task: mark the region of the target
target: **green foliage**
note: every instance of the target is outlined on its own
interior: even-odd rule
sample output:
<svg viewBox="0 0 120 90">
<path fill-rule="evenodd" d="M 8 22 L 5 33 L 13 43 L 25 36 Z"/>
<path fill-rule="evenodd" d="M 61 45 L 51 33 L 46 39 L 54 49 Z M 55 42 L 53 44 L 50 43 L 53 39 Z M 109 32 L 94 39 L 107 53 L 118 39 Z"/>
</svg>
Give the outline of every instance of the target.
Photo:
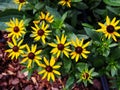
<svg viewBox="0 0 120 90">
<path fill-rule="evenodd" d="M 69 76 L 66 78 L 68 78 L 65 85 L 64 90 L 71 90 L 72 87 L 74 83 L 80 83 L 78 84 L 84 83 L 85 87 L 89 84 L 93 84 L 92 80 L 96 77 L 101 77 L 102 75 L 106 75 L 108 77 L 116 77 L 113 82 L 116 83 L 113 88 L 120 88 L 120 75 L 119 77 L 120 71 L 120 39 L 119 35 L 115 35 L 117 37 L 117 41 L 114 41 L 112 35 L 110 38 L 106 38 L 107 34 L 109 36 L 106 32 L 105 33 L 106 27 L 104 27 L 104 31 L 102 33 L 96 31 L 101 28 L 101 25 L 99 26 L 98 22 L 100 22 L 104 25 L 106 25 L 106 16 L 109 16 L 110 20 L 111 21 L 115 16 L 116 18 L 115 22 L 120 20 L 120 0 L 71 0 L 70 5 L 72 6 L 70 7 L 66 5 L 68 4 L 62 5 L 57 3 L 61 0 L 27 0 L 28 2 L 24 5 L 23 5 L 21 10 L 19 11 L 18 12 L 18 7 L 19 5 L 14 3 L 12 0 L 0 0 L 0 30 L 7 30 L 5 29 L 9 26 L 5 23 L 10 21 L 10 19 L 17 18 L 19 19 L 17 20 L 24 20 L 25 30 L 26 28 L 26 34 L 21 36 L 24 40 L 23 44 L 28 44 L 29 46 L 32 44 L 37 44 L 37 50 L 41 49 L 42 50 L 41 55 L 40 55 L 42 59 L 39 63 L 43 62 L 43 57 L 49 58 L 53 55 L 56 59 L 57 64 L 61 66 L 59 70 L 61 74 L 61 76 L 59 77 L 65 76 Z M 54 47 L 50 47 L 49 43 L 53 43 L 54 41 L 57 45 L 56 46 L 57 49 L 59 43 L 57 42 L 56 37 L 57 36 L 61 39 L 63 33 L 66 37 L 66 39 L 65 43 L 67 42 L 76 41 L 76 38 L 79 38 L 80 42 L 84 38 L 83 47 L 86 42 L 90 41 L 90 44 L 88 46 L 84 47 L 84 49 L 90 51 L 90 54 L 87 54 L 88 58 L 79 58 L 78 62 L 76 62 L 75 59 L 72 59 L 71 51 L 72 52 L 79 54 L 80 50 L 80 47 L 78 51 L 77 51 L 76 47 L 74 48 L 71 42 L 68 48 L 71 50 L 68 54 L 69 57 L 65 57 L 67 56 L 63 54 L 65 53 L 60 53 L 60 57 L 56 57 L 56 53 L 51 53 L 52 48 Z M 41 40 L 41 38 L 39 41 L 35 41 L 31 34 L 33 30 L 34 29 L 30 28 L 35 26 L 34 21 L 38 21 L 38 26 L 42 25 L 42 22 L 45 22 L 45 24 L 48 24 L 48 30 L 50 30 L 50 33 L 45 35 L 49 35 L 45 38 L 46 43 L 44 44 Z M 31 69 L 26 68 L 22 71 L 27 72 L 29 80 L 34 70 L 36 70 L 41 71 L 41 67 L 33 63 Z M 41 14 L 41 12 L 42 12 L 46 15 L 41 17 L 48 17 L 53 16 L 53 22 L 49 22 L 45 20 L 47 18 L 42 19 L 40 18 Z M 90 74 L 91 78 L 89 79 L 84 79 L 83 81 L 84 76 L 84 72 L 86 72 Z M 116 30 L 115 31 L 119 34 L 120 34 L 120 29 Z M 120 27 L 120 23 L 117 24 L 119 25 L 114 25 L 118 28 Z M 47 12 L 51 13 L 49 14 L 51 15 L 46 16 Z M 80 57 L 85 56 L 80 53 Z M 25 67 L 29 63 L 24 63 Z M 113 32 L 111 30 L 109 34 Z M 63 42 L 59 42 L 62 43 L 63 45 Z M 82 52 L 83 48 L 81 51 Z"/>
</svg>

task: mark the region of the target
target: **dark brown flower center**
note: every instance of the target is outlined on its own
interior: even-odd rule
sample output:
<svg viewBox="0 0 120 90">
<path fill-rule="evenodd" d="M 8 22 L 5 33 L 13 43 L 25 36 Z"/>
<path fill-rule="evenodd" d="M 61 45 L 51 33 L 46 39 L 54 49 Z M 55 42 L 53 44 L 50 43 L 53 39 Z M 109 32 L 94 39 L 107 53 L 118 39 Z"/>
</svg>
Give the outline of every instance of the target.
<svg viewBox="0 0 120 90">
<path fill-rule="evenodd" d="M 18 52 L 19 48 L 18 46 L 14 46 L 13 49 L 14 52 Z"/>
<path fill-rule="evenodd" d="M 88 79 L 89 78 L 89 74 L 88 73 L 84 73 L 83 76 L 83 78 Z"/>
<path fill-rule="evenodd" d="M 29 60 L 30 59 L 34 59 L 35 55 L 34 53 L 30 52 L 28 55 Z"/>
<path fill-rule="evenodd" d="M 64 45 L 62 44 L 58 44 L 57 48 L 60 50 L 63 50 L 64 49 Z"/>
<path fill-rule="evenodd" d="M 38 35 L 40 36 L 44 35 L 44 31 L 41 29 L 39 30 L 38 31 Z"/>
<path fill-rule="evenodd" d="M 78 46 L 78 47 L 75 48 L 75 52 L 81 54 L 83 50 L 82 48 Z"/>
<path fill-rule="evenodd" d="M 114 26 L 110 25 L 108 26 L 107 27 L 107 32 L 109 33 L 113 33 L 115 29 L 114 30 Z"/>
<path fill-rule="evenodd" d="M 19 32 L 19 27 L 17 26 L 14 27 L 14 32 L 17 32 L 15 33 Z"/>
<path fill-rule="evenodd" d="M 65 0 L 66 2 L 70 0 Z"/>
<path fill-rule="evenodd" d="M 47 70 L 45 71 L 52 72 L 53 70 L 54 69 L 50 66 L 47 66 L 45 69 Z"/>
<path fill-rule="evenodd" d="M 25 2 L 25 0 L 19 0 L 20 4 L 21 3 Z"/>
</svg>

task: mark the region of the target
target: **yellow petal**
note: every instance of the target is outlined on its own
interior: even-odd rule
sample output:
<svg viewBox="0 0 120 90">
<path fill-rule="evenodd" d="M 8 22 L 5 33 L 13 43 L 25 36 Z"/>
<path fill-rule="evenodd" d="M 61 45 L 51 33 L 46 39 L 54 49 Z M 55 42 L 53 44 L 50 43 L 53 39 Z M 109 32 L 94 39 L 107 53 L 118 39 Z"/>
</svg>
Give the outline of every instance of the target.
<svg viewBox="0 0 120 90">
<path fill-rule="evenodd" d="M 42 74 L 46 72 L 46 70 L 40 70 L 42 71 L 38 72 L 38 74 Z"/>
<path fill-rule="evenodd" d="M 50 81 L 50 75 L 52 74 L 48 73 L 47 80 Z"/>
<path fill-rule="evenodd" d="M 30 52 L 30 49 L 28 45 L 26 44 L 27 51 Z"/>
<path fill-rule="evenodd" d="M 61 44 L 64 44 L 66 40 L 66 36 L 65 38 L 63 33 L 61 39 Z"/>
<path fill-rule="evenodd" d="M 60 55 L 61 51 L 58 51 L 57 55 L 57 59 Z"/>
<path fill-rule="evenodd" d="M 49 66 L 49 63 L 47 59 L 45 58 L 47 57 L 44 57 L 44 61 L 47 66 Z"/>
<path fill-rule="evenodd" d="M 73 40 L 71 41 L 74 47 L 77 47 L 77 45 Z"/>
<path fill-rule="evenodd" d="M 17 45 L 16 41 L 13 37 L 12 40 L 15 46 L 17 46 Z"/>
<path fill-rule="evenodd" d="M 27 57 L 23 59 L 20 63 L 24 63 L 29 59 Z"/>
<path fill-rule="evenodd" d="M 56 54 L 58 52 L 58 48 L 53 48 L 50 53 Z"/>
<path fill-rule="evenodd" d="M 33 45 L 32 44 L 31 49 L 33 53 L 36 51 L 37 47 L 37 45 Z"/>
<path fill-rule="evenodd" d="M 107 15 L 106 20 L 106 24 L 109 25 L 110 25 L 110 19 Z"/>
<path fill-rule="evenodd" d="M 53 43 L 49 43 L 47 44 L 53 47 L 57 47 L 57 44 Z"/>
<path fill-rule="evenodd" d="M 91 42 L 88 42 L 82 46 L 82 48 L 86 48 L 90 43 Z"/>
<path fill-rule="evenodd" d="M 113 37 L 114 41 L 117 41 L 116 37 L 112 34 L 112 39 Z"/>
<path fill-rule="evenodd" d="M 31 68 L 32 64 L 32 60 L 29 60 L 28 63 L 27 68 Z"/>
<path fill-rule="evenodd" d="M 7 42 L 10 48 L 14 47 L 14 46 L 11 42 Z"/>
<path fill-rule="evenodd" d="M 37 55 L 41 53 L 42 51 L 43 50 L 39 50 L 35 52 L 35 55 Z"/>
<path fill-rule="evenodd" d="M 59 71 L 53 70 L 54 73 L 58 75 L 61 75 Z"/>
<path fill-rule="evenodd" d="M 50 73 L 51 75 L 52 80 L 55 81 L 55 77 L 53 73 Z"/>
<path fill-rule="evenodd" d="M 57 69 L 61 67 L 62 66 L 56 65 L 55 66 L 54 64 L 53 69 Z"/>
<path fill-rule="evenodd" d="M 18 46 L 20 46 L 22 44 L 23 40 L 20 40 L 19 44 L 18 42 Z"/>
<path fill-rule="evenodd" d="M 42 78 L 42 79 L 46 78 L 46 77 L 48 73 L 46 72 L 45 72 Z"/>
<path fill-rule="evenodd" d="M 79 59 L 80 55 L 78 53 L 76 56 L 76 63 Z"/>
<path fill-rule="evenodd" d="M 58 44 L 60 44 L 60 40 L 58 36 L 56 36 L 56 37 Z"/>
<path fill-rule="evenodd" d="M 81 53 L 82 56 L 86 59 L 87 59 L 87 56 L 83 53 Z"/>
<path fill-rule="evenodd" d="M 111 23 L 109 24 L 114 25 L 116 18 L 117 17 L 114 17 L 111 22 Z"/>
<path fill-rule="evenodd" d="M 52 55 L 50 62 L 50 66 L 52 67 L 55 63 L 55 59 Z"/>
<path fill-rule="evenodd" d="M 35 60 L 35 61 L 38 66 L 40 66 L 40 64 L 39 60 Z"/>
<path fill-rule="evenodd" d="M 63 53 L 69 58 L 69 53 L 64 50 L 63 49 Z"/>
</svg>

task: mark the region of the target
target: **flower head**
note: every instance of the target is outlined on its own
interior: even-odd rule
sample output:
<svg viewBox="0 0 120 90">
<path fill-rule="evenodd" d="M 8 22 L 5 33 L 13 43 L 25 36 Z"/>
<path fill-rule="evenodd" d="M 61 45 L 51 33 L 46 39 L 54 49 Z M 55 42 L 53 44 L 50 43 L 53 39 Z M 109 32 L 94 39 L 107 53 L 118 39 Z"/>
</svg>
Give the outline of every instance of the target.
<svg viewBox="0 0 120 90">
<path fill-rule="evenodd" d="M 35 62 L 38 66 L 40 64 L 39 60 L 42 58 L 38 55 L 40 54 L 42 50 L 37 50 L 37 45 L 31 45 L 31 51 L 30 48 L 28 45 L 26 45 L 27 51 L 23 56 L 23 60 L 19 63 L 23 63 L 27 61 L 28 61 L 28 63 L 27 68 L 31 68 L 33 62 Z"/>
<path fill-rule="evenodd" d="M 87 69 L 89 68 L 86 68 L 80 71 L 80 77 L 79 82 L 82 81 L 85 85 L 86 87 L 88 82 L 92 84 L 94 83 L 92 81 L 93 77 L 94 77 L 98 75 L 98 73 L 94 72 L 94 68 L 93 68 L 89 70 Z"/>
<path fill-rule="evenodd" d="M 116 37 L 114 36 L 119 36 L 120 38 L 120 34 L 116 31 L 120 29 L 120 26 L 117 26 L 117 25 L 119 22 L 119 20 L 116 21 L 116 17 L 113 18 L 111 22 L 110 23 L 110 19 L 107 15 L 106 19 L 106 23 L 105 24 L 99 23 L 101 22 L 97 23 L 102 27 L 96 31 L 99 32 L 103 32 L 104 33 L 106 37 L 108 37 L 109 40 L 111 37 L 115 40 L 113 41 L 117 41 Z"/>
<path fill-rule="evenodd" d="M 54 16 L 52 14 L 51 16 L 49 12 L 46 13 L 46 14 L 42 12 L 41 13 L 39 17 L 40 19 L 41 20 L 33 21 L 36 25 L 37 24 L 40 22 L 44 21 L 50 23 L 52 23 L 54 20 Z"/>
<path fill-rule="evenodd" d="M 41 39 L 43 40 L 41 41 L 45 44 L 46 43 L 45 40 L 46 36 L 48 36 L 50 34 L 48 33 L 52 31 L 48 30 L 47 30 L 49 26 L 48 25 L 47 23 L 46 26 L 44 21 L 41 26 L 40 28 L 37 24 L 34 25 L 36 26 L 31 28 L 34 30 L 31 35 L 31 37 L 34 37 L 34 40 L 37 41 Z"/>
<path fill-rule="evenodd" d="M 68 47 L 69 44 L 71 44 L 71 42 L 64 43 L 66 42 L 66 36 L 64 36 L 64 33 L 61 38 L 61 41 L 58 36 L 56 36 L 57 42 L 58 43 L 49 43 L 50 46 L 54 47 L 51 51 L 51 53 L 56 54 L 57 54 L 57 57 L 61 56 L 59 55 L 63 53 L 68 57 L 69 57 L 69 53 L 67 52 L 71 51 Z"/>
<path fill-rule="evenodd" d="M 5 51 L 9 53 L 9 57 L 11 57 L 11 59 L 15 59 L 13 58 L 18 59 L 19 56 L 24 53 L 23 49 L 25 48 L 25 45 L 21 45 L 23 41 L 24 40 L 20 40 L 18 43 L 14 38 L 12 38 L 12 42 L 8 42 L 8 44 L 10 48 L 11 49 L 9 49 Z"/>
<path fill-rule="evenodd" d="M 23 5 L 24 5 L 28 2 L 25 0 L 13 0 L 15 3 L 19 5 L 18 10 L 20 11 Z"/>
<path fill-rule="evenodd" d="M 8 37 L 12 37 L 17 39 L 21 37 L 21 36 L 25 34 L 25 32 L 24 21 L 22 20 L 20 20 L 20 23 L 17 18 L 13 20 L 9 20 L 11 21 L 6 23 L 6 24 L 8 27 L 6 30 L 9 32 Z"/>
<path fill-rule="evenodd" d="M 37 74 L 43 74 L 44 72 L 44 74 L 42 78 L 43 79 L 47 77 L 47 80 L 50 81 L 50 77 L 53 81 L 55 81 L 55 77 L 54 74 L 61 75 L 59 71 L 55 70 L 60 68 L 60 65 L 55 65 L 55 58 L 52 56 L 50 60 L 50 63 L 44 56 L 44 60 L 45 64 L 40 64 L 40 66 L 44 69 Z"/>
<path fill-rule="evenodd" d="M 86 48 L 89 44 L 90 42 L 85 43 L 87 44 L 83 44 L 84 40 L 83 38 L 81 41 L 77 38 L 76 37 L 76 42 L 72 41 L 72 45 L 74 46 L 75 50 L 73 52 L 72 51 L 70 55 L 73 56 L 70 58 L 74 59 L 75 57 L 76 63 L 78 61 L 81 56 L 86 59 L 88 57 L 84 54 L 89 54 L 90 52 L 86 50 Z"/>
<path fill-rule="evenodd" d="M 61 6 L 68 5 L 66 6 L 71 7 L 71 0 L 62 0 L 57 3 L 63 5 Z"/>
</svg>

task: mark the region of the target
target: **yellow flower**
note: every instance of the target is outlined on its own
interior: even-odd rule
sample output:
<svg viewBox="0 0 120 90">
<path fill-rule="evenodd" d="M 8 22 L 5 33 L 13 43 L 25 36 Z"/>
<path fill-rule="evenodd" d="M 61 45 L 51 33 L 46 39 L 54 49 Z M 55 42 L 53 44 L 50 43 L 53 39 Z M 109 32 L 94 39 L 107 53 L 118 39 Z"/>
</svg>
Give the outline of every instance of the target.
<svg viewBox="0 0 120 90">
<path fill-rule="evenodd" d="M 25 0 L 13 0 L 14 2 L 15 3 L 19 5 L 18 10 L 20 11 L 23 5 L 24 5 L 28 2 Z"/>
<path fill-rule="evenodd" d="M 57 3 L 63 5 L 61 6 L 68 5 L 66 6 L 71 7 L 71 0 L 62 0 Z"/>
<path fill-rule="evenodd" d="M 40 41 L 38 40 L 42 39 L 42 41 L 45 45 L 46 42 L 45 41 L 46 36 L 48 36 L 50 34 L 48 33 L 52 31 L 48 30 L 47 30 L 49 26 L 48 25 L 47 23 L 46 26 L 44 21 L 41 26 L 40 28 L 37 24 L 34 25 L 36 26 L 31 28 L 35 31 L 32 31 L 31 37 L 34 37 L 35 42 L 36 41 Z"/>
<path fill-rule="evenodd" d="M 37 45 L 31 45 L 31 51 L 28 45 L 26 45 L 27 51 L 23 56 L 23 60 L 19 63 L 25 63 L 27 60 L 28 62 L 27 68 L 31 68 L 33 62 L 34 62 L 38 65 L 40 65 L 40 62 L 39 61 L 41 58 L 39 54 L 40 54 L 42 50 L 35 50 L 37 49 Z"/>
<path fill-rule="evenodd" d="M 57 45 L 56 43 L 49 43 L 47 44 L 53 47 L 54 47 L 51 51 L 51 53 L 56 54 L 57 54 L 57 59 L 59 57 L 61 53 L 63 53 L 68 57 L 69 57 L 69 53 L 68 52 L 72 50 L 68 49 L 68 45 L 72 43 L 70 42 L 65 43 L 66 41 L 66 35 L 65 37 L 63 33 L 61 39 L 61 41 L 57 35 L 56 37 L 57 41 Z"/>
<path fill-rule="evenodd" d="M 60 68 L 60 65 L 55 65 L 55 58 L 52 56 L 50 60 L 50 64 L 48 61 L 44 56 L 44 60 L 45 64 L 40 64 L 41 67 L 44 68 L 43 70 L 38 73 L 39 74 L 43 74 L 44 73 L 43 77 L 41 78 L 43 79 L 47 77 L 47 80 L 50 81 L 50 77 L 53 81 L 55 81 L 55 77 L 54 74 L 61 75 L 59 71 L 57 71 L 55 70 Z"/>
<path fill-rule="evenodd" d="M 86 48 L 89 44 L 91 42 L 87 42 L 87 43 L 83 45 L 84 39 L 81 40 L 81 41 L 77 38 L 76 37 L 76 42 L 72 41 L 72 43 L 75 48 L 76 49 L 72 52 L 71 53 L 70 55 L 73 56 L 70 58 L 74 59 L 75 57 L 76 63 L 78 61 L 81 56 L 84 56 L 82 57 L 86 59 L 88 57 L 84 54 L 89 54 L 90 52 L 86 50 Z"/>
<path fill-rule="evenodd" d="M 8 45 L 9 45 L 10 49 L 6 50 L 6 52 L 8 52 L 9 53 L 9 57 L 11 57 L 11 59 L 14 59 L 15 58 L 15 59 L 18 59 L 19 56 L 24 53 L 23 48 L 25 48 L 25 45 L 21 45 L 22 44 L 23 40 L 21 40 L 17 43 L 17 41 L 14 38 L 12 38 L 12 42 L 8 42 Z M 13 42 L 13 43 L 12 43 Z"/>
<path fill-rule="evenodd" d="M 117 41 L 116 37 L 114 36 L 119 36 L 120 38 L 120 34 L 116 31 L 120 29 L 120 26 L 117 26 L 119 22 L 119 20 L 116 21 L 116 17 L 113 18 L 111 22 L 110 23 L 110 19 L 107 15 L 106 19 L 106 23 L 105 24 L 99 23 L 101 22 L 97 23 L 102 27 L 96 31 L 99 32 L 103 32 L 104 33 L 106 37 L 108 37 L 109 40 L 111 37 L 115 40 L 113 41 Z"/>
<path fill-rule="evenodd" d="M 46 14 L 42 12 L 41 13 L 40 17 L 39 15 L 40 20 L 34 21 L 32 22 L 36 24 L 37 24 L 42 21 L 49 22 L 47 23 L 52 23 L 54 20 L 53 15 L 49 15 L 51 14 L 48 12 Z"/>
<path fill-rule="evenodd" d="M 17 18 L 14 20 L 9 20 L 11 21 L 6 23 L 6 25 L 9 27 L 5 29 L 9 32 L 8 37 L 12 37 L 18 39 L 19 38 L 26 33 L 25 30 L 24 24 L 23 20 L 20 20 L 20 23 Z"/>
</svg>

